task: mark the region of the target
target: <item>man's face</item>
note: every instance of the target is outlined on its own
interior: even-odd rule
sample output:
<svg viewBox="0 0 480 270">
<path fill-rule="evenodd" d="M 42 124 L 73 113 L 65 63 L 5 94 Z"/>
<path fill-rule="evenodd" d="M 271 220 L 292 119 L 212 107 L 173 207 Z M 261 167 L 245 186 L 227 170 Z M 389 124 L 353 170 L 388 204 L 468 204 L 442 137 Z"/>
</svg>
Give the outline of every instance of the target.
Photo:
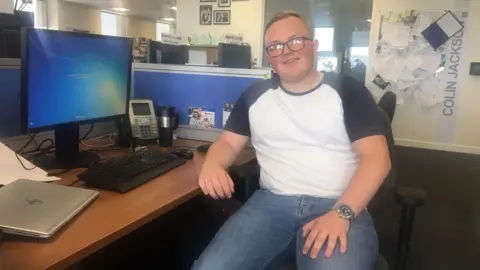
<svg viewBox="0 0 480 270">
<path fill-rule="evenodd" d="M 266 43 L 266 47 L 277 44 L 286 42 L 296 38 L 296 45 L 291 44 L 291 47 L 296 49 L 303 48 L 299 50 L 293 51 L 285 44 L 283 46 L 283 54 L 276 56 L 268 55 L 268 58 L 274 70 L 275 70 L 282 80 L 293 82 L 300 81 L 314 69 L 314 55 L 317 51 L 317 42 L 309 40 L 311 37 L 311 33 L 306 25 L 299 18 L 291 17 L 276 22 L 268 29 L 265 35 Z M 303 45 L 298 43 L 303 41 Z"/>
</svg>

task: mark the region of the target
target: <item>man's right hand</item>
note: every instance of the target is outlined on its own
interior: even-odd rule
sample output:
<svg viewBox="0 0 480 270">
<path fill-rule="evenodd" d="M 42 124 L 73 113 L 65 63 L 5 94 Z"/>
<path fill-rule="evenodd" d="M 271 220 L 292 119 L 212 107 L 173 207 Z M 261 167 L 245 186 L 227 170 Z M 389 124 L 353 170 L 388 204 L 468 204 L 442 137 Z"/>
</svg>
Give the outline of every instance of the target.
<svg viewBox="0 0 480 270">
<path fill-rule="evenodd" d="M 232 180 L 226 171 L 222 166 L 215 164 L 211 164 L 205 163 L 202 168 L 200 173 L 198 182 L 204 194 L 210 196 L 215 199 L 222 198 L 220 199 L 231 198 L 234 191 L 234 185 Z"/>
</svg>

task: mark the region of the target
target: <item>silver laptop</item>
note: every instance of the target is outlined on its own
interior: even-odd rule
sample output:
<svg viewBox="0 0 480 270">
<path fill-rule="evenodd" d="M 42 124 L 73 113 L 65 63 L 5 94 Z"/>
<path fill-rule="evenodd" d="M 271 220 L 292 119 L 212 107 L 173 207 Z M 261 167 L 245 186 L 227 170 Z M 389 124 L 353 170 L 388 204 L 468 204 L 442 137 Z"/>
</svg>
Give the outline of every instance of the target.
<svg viewBox="0 0 480 270">
<path fill-rule="evenodd" d="M 1 188 L 0 189 L 0 230 L 6 233 L 41 238 L 49 238 L 76 215 L 93 201 L 99 195 L 98 191 L 28 180 L 19 179 Z"/>
</svg>

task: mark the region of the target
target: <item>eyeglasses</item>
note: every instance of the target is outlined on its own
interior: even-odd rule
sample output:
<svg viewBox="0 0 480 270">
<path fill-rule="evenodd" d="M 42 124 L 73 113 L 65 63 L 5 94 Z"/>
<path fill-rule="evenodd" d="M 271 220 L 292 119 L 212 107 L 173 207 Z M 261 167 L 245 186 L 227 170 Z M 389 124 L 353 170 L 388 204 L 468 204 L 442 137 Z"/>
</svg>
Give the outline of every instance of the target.
<svg viewBox="0 0 480 270">
<path fill-rule="evenodd" d="M 270 45 L 265 48 L 266 51 L 270 57 L 276 57 L 280 56 L 284 53 L 285 47 L 287 47 L 292 51 L 298 51 L 304 49 L 305 47 L 306 42 L 312 41 L 312 39 L 311 38 L 303 37 L 295 37 L 283 43 L 278 43 Z"/>
</svg>

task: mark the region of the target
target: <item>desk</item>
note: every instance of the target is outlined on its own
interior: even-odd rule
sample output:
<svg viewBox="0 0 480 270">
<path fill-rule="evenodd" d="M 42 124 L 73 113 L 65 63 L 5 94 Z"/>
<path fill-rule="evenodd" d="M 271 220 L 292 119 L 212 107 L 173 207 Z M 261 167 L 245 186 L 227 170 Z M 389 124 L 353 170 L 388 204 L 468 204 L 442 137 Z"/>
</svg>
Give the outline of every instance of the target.
<svg viewBox="0 0 480 270">
<path fill-rule="evenodd" d="M 203 155 L 195 155 L 194 159 L 162 176 L 143 185 L 125 194 L 121 194 L 102 190 L 98 199 L 61 231 L 49 243 L 31 242 L 5 242 L 0 249 L 3 259 L 3 270 L 64 269 L 106 246 L 199 194 L 200 189 L 197 183 L 197 178 L 204 160 Z M 72 184 L 76 179 L 76 175 L 83 170 L 77 169 L 63 175 L 62 179 L 57 183 L 67 185 Z M 235 163 L 242 164 L 254 158 L 254 152 L 252 148 L 248 148 L 240 154 Z M 175 145 L 182 146 L 195 147 L 205 143 L 196 141 L 178 140 Z M 120 150 L 104 153 L 110 156 L 120 156 L 126 152 Z"/>
</svg>

